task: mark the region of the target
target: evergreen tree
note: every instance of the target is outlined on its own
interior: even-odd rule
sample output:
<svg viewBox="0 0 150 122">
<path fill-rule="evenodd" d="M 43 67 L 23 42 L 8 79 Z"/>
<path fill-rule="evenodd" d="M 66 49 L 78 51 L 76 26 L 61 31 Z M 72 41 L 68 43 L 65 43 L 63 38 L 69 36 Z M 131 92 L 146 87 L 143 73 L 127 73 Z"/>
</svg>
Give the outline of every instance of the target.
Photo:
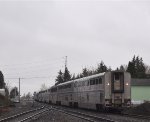
<svg viewBox="0 0 150 122">
<path fill-rule="evenodd" d="M 107 67 L 102 60 L 101 62 L 98 66 L 97 71 L 96 69 L 96 73 L 100 73 L 108 71 Z"/>
<path fill-rule="evenodd" d="M 80 74 L 79 73 L 76 77 L 76 79 L 79 79 L 80 78 Z"/>
<path fill-rule="evenodd" d="M 138 78 L 139 73 L 138 72 L 140 69 L 140 65 L 139 56 L 137 56 L 135 62 L 135 77 Z"/>
<path fill-rule="evenodd" d="M 145 66 L 143 62 L 143 59 L 141 57 L 139 61 L 138 75 L 139 78 L 145 78 L 146 76 L 146 70 Z"/>
<path fill-rule="evenodd" d="M 130 72 L 132 78 L 133 77 L 134 79 L 135 75 L 135 67 L 133 63 L 134 62 L 131 62 L 129 61 L 127 69 L 127 72 Z"/>
<path fill-rule="evenodd" d="M 150 74 L 150 66 L 149 65 L 145 65 L 146 73 L 146 74 Z"/>
<path fill-rule="evenodd" d="M 10 98 L 14 98 L 19 95 L 19 93 L 17 87 L 14 87 L 10 92 Z"/>
<path fill-rule="evenodd" d="M 108 71 L 112 71 L 111 67 L 109 65 Z"/>
<path fill-rule="evenodd" d="M 5 95 L 8 99 L 9 93 L 9 91 L 7 87 L 5 87 Z"/>
<path fill-rule="evenodd" d="M 115 71 L 119 71 L 119 70 L 118 66 Z"/>
<path fill-rule="evenodd" d="M 122 64 L 119 69 L 121 71 L 126 71 L 124 66 Z"/>
<path fill-rule="evenodd" d="M 57 85 L 64 82 L 63 78 L 63 74 L 61 70 L 58 72 L 58 76 L 56 77 L 55 82 L 56 82 L 55 85 Z"/>
<path fill-rule="evenodd" d="M 5 88 L 4 77 L 2 72 L 0 70 L 0 89 Z"/>
<path fill-rule="evenodd" d="M 28 101 L 29 100 L 32 98 L 32 95 L 29 91 L 25 97 Z"/>
<path fill-rule="evenodd" d="M 136 65 L 135 54 L 133 58 L 131 62 L 130 60 L 127 67 L 127 72 L 130 72 L 132 78 L 135 78 L 136 76 Z"/>
<path fill-rule="evenodd" d="M 88 70 L 88 75 L 90 76 L 97 73 L 95 72 L 97 71 Z"/>
<path fill-rule="evenodd" d="M 133 60 L 132 58 L 132 61 L 129 61 L 127 69 L 128 72 L 130 72 L 132 78 L 146 78 L 146 72 L 145 74 L 146 70 L 145 65 L 144 66 L 143 59 L 138 56 L 136 58 L 134 54 Z"/>
<path fill-rule="evenodd" d="M 79 76 L 81 78 L 83 78 L 84 77 L 82 73 L 80 73 Z"/>
<path fill-rule="evenodd" d="M 67 67 L 65 67 L 65 71 L 63 76 L 64 82 L 66 82 L 70 80 L 71 80 L 71 76 L 69 71 Z"/>
<path fill-rule="evenodd" d="M 75 74 L 73 74 L 71 80 L 75 80 L 76 78 Z"/>
<path fill-rule="evenodd" d="M 82 70 L 82 74 L 84 78 L 85 77 L 89 75 L 87 68 L 85 68 Z"/>
</svg>

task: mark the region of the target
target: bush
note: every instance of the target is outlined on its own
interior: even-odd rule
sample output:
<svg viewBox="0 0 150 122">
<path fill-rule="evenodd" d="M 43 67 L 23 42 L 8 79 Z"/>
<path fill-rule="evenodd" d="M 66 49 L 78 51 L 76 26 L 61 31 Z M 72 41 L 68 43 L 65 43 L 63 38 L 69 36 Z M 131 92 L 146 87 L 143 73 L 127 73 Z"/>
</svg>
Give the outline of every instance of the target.
<svg viewBox="0 0 150 122">
<path fill-rule="evenodd" d="M 9 106 L 11 103 L 11 101 L 6 97 L 0 94 L 0 106 Z"/>
</svg>

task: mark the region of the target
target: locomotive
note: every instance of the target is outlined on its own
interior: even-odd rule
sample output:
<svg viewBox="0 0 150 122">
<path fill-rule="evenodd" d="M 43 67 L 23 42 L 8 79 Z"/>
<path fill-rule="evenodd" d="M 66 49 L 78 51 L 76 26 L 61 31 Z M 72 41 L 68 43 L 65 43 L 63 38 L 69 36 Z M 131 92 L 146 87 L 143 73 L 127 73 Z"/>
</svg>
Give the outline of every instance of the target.
<svg viewBox="0 0 150 122">
<path fill-rule="evenodd" d="M 131 78 L 130 73 L 121 71 L 108 71 L 110 72 L 106 72 L 97 74 L 91 76 L 85 77 L 78 79 L 73 80 L 53 86 L 51 88 L 44 91 L 41 91 L 34 96 L 34 99 L 37 101 L 42 102 L 59 105 L 63 105 L 78 108 L 84 108 L 88 109 L 101 110 L 111 108 L 119 108 L 130 107 L 131 103 L 131 87 L 130 82 L 131 84 Z"/>
</svg>

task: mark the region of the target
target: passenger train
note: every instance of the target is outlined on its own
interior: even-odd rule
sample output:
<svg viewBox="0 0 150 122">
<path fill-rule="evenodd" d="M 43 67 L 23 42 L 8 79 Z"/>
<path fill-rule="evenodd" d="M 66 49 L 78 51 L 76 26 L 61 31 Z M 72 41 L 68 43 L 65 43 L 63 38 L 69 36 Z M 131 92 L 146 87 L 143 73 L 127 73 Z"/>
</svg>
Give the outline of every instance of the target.
<svg viewBox="0 0 150 122">
<path fill-rule="evenodd" d="M 44 91 L 41 91 L 34 96 L 34 99 L 37 101 L 42 102 L 59 105 L 63 105 L 78 108 L 84 108 L 88 109 L 101 110 L 111 108 L 117 108 L 130 107 L 131 103 L 131 87 L 130 83 L 131 81 L 131 77 L 129 73 L 128 72 L 116 71 L 109 71 L 111 72 L 107 72 L 96 74 L 91 76 L 85 77 L 78 79 L 73 80 L 54 86 L 51 87 L 51 88 Z"/>
</svg>

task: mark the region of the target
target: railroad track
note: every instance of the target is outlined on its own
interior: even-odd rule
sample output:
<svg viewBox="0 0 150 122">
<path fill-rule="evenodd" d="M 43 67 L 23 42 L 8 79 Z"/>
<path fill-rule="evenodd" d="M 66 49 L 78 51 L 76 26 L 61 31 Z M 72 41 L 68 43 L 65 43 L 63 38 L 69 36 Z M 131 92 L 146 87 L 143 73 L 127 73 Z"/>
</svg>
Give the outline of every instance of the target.
<svg viewBox="0 0 150 122">
<path fill-rule="evenodd" d="M 27 111 L 14 115 L 0 120 L 0 122 L 7 122 L 5 121 L 10 122 L 17 122 L 15 121 L 19 122 L 23 122 L 33 118 L 34 117 L 38 116 L 38 115 L 43 113 L 49 110 L 50 109 L 45 109 L 45 108 L 43 105 L 42 107 L 35 109 Z"/>
<path fill-rule="evenodd" d="M 66 114 L 69 115 L 82 119 L 90 122 L 95 122 L 99 121 L 104 122 L 119 122 L 111 119 L 110 119 L 98 116 L 90 115 L 85 113 L 74 111 L 69 110 L 56 107 L 53 106 L 52 108 L 53 110 L 61 112 Z"/>
<path fill-rule="evenodd" d="M 97 112 L 93 111 L 84 111 L 84 110 L 82 111 L 81 109 L 80 113 L 78 110 L 74 109 L 72 110 L 71 108 L 59 106 L 59 107 L 54 105 L 50 106 L 50 105 L 44 104 L 41 105 L 46 105 L 47 108 L 50 108 L 51 107 L 51 110 L 53 110 L 63 113 L 67 115 L 73 116 L 81 119 L 84 120 L 91 122 L 95 122 L 99 121 L 104 122 L 102 121 L 107 122 L 116 122 L 125 121 L 125 122 L 129 120 L 131 121 L 133 120 L 135 122 L 135 121 L 146 120 L 146 121 L 147 122 L 147 120 L 150 121 L 150 116 L 136 115 L 125 114 L 111 113 L 107 113 L 97 114 Z"/>
<path fill-rule="evenodd" d="M 150 120 L 150 116 L 142 115 L 131 114 L 127 114 L 123 113 L 125 114 L 121 114 L 121 116 L 131 117 L 141 119 Z"/>
</svg>

